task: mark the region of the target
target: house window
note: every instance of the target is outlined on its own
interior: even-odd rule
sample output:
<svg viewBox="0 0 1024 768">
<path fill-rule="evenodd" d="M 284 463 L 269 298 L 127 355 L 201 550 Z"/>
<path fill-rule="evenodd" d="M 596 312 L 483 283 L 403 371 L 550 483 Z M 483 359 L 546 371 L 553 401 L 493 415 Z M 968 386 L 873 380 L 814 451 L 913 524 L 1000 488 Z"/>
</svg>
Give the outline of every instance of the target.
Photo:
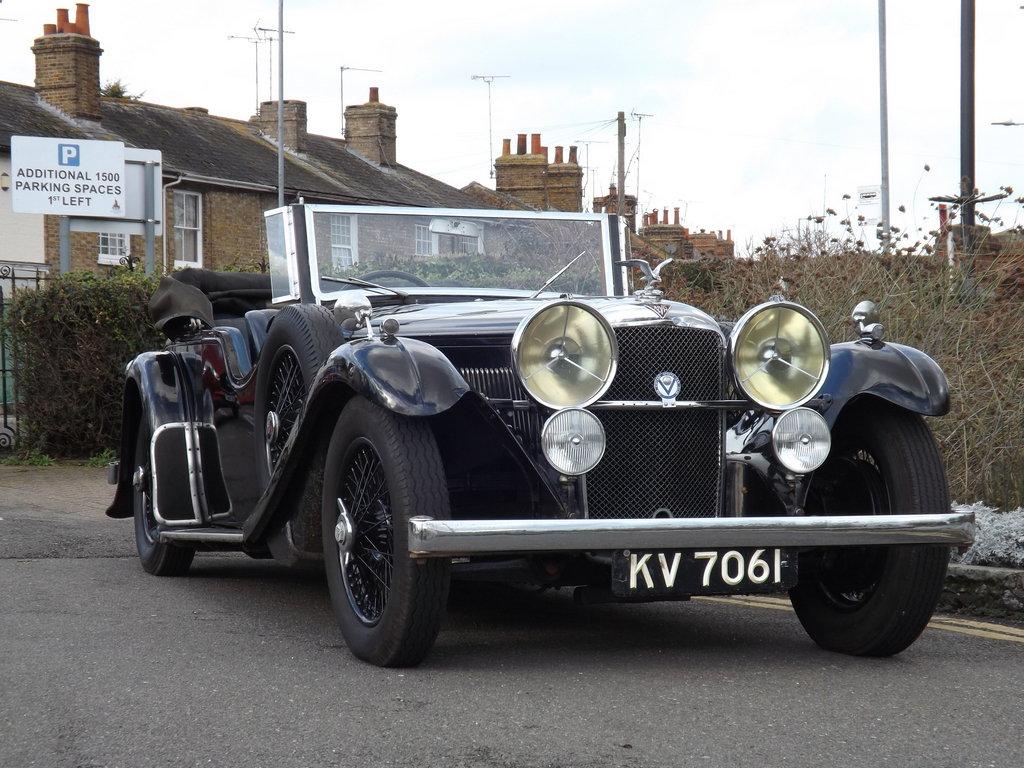
<svg viewBox="0 0 1024 768">
<path fill-rule="evenodd" d="M 431 255 L 431 235 L 429 226 L 416 224 L 415 227 L 415 255 L 422 256 Z"/>
<path fill-rule="evenodd" d="M 200 194 L 186 191 L 174 191 L 174 213 L 173 222 L 175 242 L 175 265 L 202 267 L 202 199 Z"/>
<path fill-rule="evenodd" d="M 353 243 L 352 230 L 352 219 L 349 215 L 337 214 L 332 214 L 330 220 L 330 234 L 332 267 L 336 270 L 348 268 L 358 263 L 358 257 Z"/>
<path fill-rule="evenodd" d="M 106 265 L 118 265 L 130 255 L 130 238 L 122 233 L 99 233 L 98 263 Z"/>
</svg>

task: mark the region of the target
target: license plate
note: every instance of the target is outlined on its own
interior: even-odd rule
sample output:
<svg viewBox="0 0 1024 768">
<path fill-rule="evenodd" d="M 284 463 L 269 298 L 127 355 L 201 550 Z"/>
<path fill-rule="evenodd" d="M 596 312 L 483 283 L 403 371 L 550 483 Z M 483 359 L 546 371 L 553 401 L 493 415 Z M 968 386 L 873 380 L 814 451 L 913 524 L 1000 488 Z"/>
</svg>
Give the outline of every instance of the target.
<svg viewBox="0 0 1024 768">
<path fill-rule="evenodd" d="M 635 550 L 614 551 L 612 562 L 612 592 L 615 596 L 632 598 L 770 592 L 789 589 L 797 583 L 797 552 L 780 548 L 750 548 L 733 549 Z"/>
</svg>

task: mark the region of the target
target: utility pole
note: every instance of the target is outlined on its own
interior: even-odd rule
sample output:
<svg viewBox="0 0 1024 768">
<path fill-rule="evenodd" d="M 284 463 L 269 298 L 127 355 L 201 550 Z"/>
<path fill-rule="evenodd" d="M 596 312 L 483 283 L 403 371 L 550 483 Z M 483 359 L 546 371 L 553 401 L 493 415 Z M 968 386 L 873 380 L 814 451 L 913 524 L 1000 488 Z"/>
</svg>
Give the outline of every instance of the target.
<svg viewBox="0 0 1024 768">
<path fill-rule="evenodd" d="M 487 83 L 488 105 L 488 151 L 489 177 L 493 179 L 495 177 L 494 166 L 494 156 L 492 130 L 492 105 L 491 92 L 492 84 L 495 79 L 509 78 L 509 75 L 472 75 L 470 80 L 478 80 Z"/>
<path fill-rule="evenodd" d="M 881 190 L 881 213 L 883 244 L 887 250 L 889 244 L 891 222 L 890 215 L 890 190 L 888 144 L 887 76 L 886 33 L 886 0 L 878 0 L 879 53 L 880 101 Z"/>
<path fill-rule="evenodd" d="M 617 172 L 617 208 L 616 212 L 621 221 L 625 215 L 625 144 L 626 128 L 624 112 L 620 111 L 617 114 L 617 163 L 618 167 Z"/>
<path fill-rule="evenodd" d="M 975 183 L 975 60 L 975 0 L 961 0 L 961 166 L 960 195 L 964 200 L 962 207 L 963 247 L 969 261 L 973 255 L 973 227 L 975 223 L 975 200 L 973 199 Z"/>
<path fill-rule="evenodd" d="M 259 46 L 263 41 L 260 37 L 233 35 L 229 35 L 227 39 L 234 39 L 243 40 L 254 44 L 255 54 L 255 79 L 256 101 L 256 114 L 259 113 L 260 100 L 259 93 Z"/>
<path fill-rule="evenodd" d="M 284 105 L 284 56 L 283 43 L 285 31 L 284 26 L 284 0 L 279 0 L 278 5 L 278 75 L 279 79 L 278 88 L 277 136 L 278 152 L 278 207 L 284 207 L 284 186 L 285 182 L 284 169 L 284 117 L 283 113 Z"/>
<path fill-rule="evenodd" d="M 344 139 L 345 133 L 345 123 L 344 78 L 345 71 L 381 72 L 381 70 L 346 66 L 343 65 L 339 67 L 340 73 L 340 86 L 339 90 L 341 109 L 341 135 Z"/>
<path fill-rule="evenodd" d="M 645 117 L 653 117 L 653 114 L 643 113 L 639 113 L 634 110 L 631 112 L 631 116 L 638 121 L 638 134 L 637 139 L 636 162 L 637 166 L 636 177 L 636 200 L 639 207 L 640 193 L 640 151 L 641 141 L 642 119 Z"/>
</svg>

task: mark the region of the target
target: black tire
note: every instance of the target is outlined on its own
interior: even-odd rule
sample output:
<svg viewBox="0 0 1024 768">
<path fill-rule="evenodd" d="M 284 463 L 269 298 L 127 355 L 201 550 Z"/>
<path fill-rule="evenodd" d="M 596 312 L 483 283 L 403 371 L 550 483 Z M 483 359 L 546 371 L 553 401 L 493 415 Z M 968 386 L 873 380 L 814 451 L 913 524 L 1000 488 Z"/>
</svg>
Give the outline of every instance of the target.
<svg viewBox="0 0 1024 768">
<path fill-rule="evenodd" d="M 441 558 L 415 562 L 408 554 L 408 519 L 420 514 L 444 520 L 450 518 L 449 500 L 443 466 L 433 433 L 422 420 L 399 417 L 357 396 L 347 403 L 333 431 L 326 458 L 322 508 L 322 536 L 325 568 L 333 611 L 350 650 L 360 659 L 386 668 L 418 665 L 433 646 L 443 620 L 450 582 L 450 561 Z M 341 517 L 338 499 L 343 499 L 352 524 L 348 540 L 355 542 L 347 565 L 342 564 L 341 548 L 334 532 Z M 382 485 L 373 498 L 357 497 L 353 489 L 361 480 L 364 489 L 374 480 Z M 371 572 L 384 578 L 370 579 Z M 377 587 L 376 599 L 371 588 Z"/>
<path fill-rule="evenodd" d="M 254 424 L 256 471 L 262 488 L 266 488 L 273 470 L 299 417 L 313 379 L 332 351 L 344 342 L 342 334 L 330 311 L 320 305 L 292 305 L 283 309 L 274 316 L 258 362 Z M 277 415 L 277 428 L 272 431 L 268 426 L 268 414 L 271 410 Z"/>
<path fill-rule="evenodd" d="M 152 471 L 150 457 L 150 446 L 151 430 L 147 419 L 143 416 L 137 431 L 133 468 L 133 478 L 137 478 L 133 488 L 133 507 L 135 538 L 140 562 L 144 570 L 156 576 L 181 576 L 187 574 L 195 554 L 194 548 L 158 542 L 155 534 L 156 522 L 152 514 L 152 500 L 150 496 L 152 485 Z"/>
<path fill-rule="evenodd" d="M 801 581 L 789 594 L 797 616 L 811 638 L 824 649 L 859 656 L 891 656 L 909 647 L 927 626 L 941 593 L 951 550 L 944 546 L 837 547 L 801 555 Z M 915 514 L 946 513 L 951 509 L 946 477 L 936 440 L 921 416 L 873 401 L 843 417 L 837 426 L 831 457 L 814 476 L 808 502 L 808 514 L 863 514 L 868 504 L 875 514 Z"/>
</svg>

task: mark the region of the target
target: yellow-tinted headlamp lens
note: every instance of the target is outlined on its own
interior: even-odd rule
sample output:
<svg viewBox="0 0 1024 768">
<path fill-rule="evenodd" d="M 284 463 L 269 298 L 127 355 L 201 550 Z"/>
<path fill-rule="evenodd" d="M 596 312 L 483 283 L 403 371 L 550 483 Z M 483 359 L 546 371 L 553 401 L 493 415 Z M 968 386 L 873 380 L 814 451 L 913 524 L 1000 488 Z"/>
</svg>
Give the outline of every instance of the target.
<svg viewBox="0 0 1024 768">
<path fill-rule="evenodd" d="M 828 371 L 829 345 L 822 325 L 812 313 L 796 304 L 777 302 L 755 307 L 736 323 L 732 337 L 733 363 L 737 386 L 748 398 L 765 407 L 775 409 L 789 408 L 807 401 L 818 391 Z"/>
<path fill-rule="evenodd" d="M 588 405 L 600 397 L 610 385 L 615 371 L 616 346 L 613 332 L 603 317 L 586 305 L 560 301 L 545 308 L 523 321 L 513 338 L 513 354 L 517 372 L 523 385 L 532 397 L 540 403 L 552 408 L 578 407 Z"/>
</svg>

